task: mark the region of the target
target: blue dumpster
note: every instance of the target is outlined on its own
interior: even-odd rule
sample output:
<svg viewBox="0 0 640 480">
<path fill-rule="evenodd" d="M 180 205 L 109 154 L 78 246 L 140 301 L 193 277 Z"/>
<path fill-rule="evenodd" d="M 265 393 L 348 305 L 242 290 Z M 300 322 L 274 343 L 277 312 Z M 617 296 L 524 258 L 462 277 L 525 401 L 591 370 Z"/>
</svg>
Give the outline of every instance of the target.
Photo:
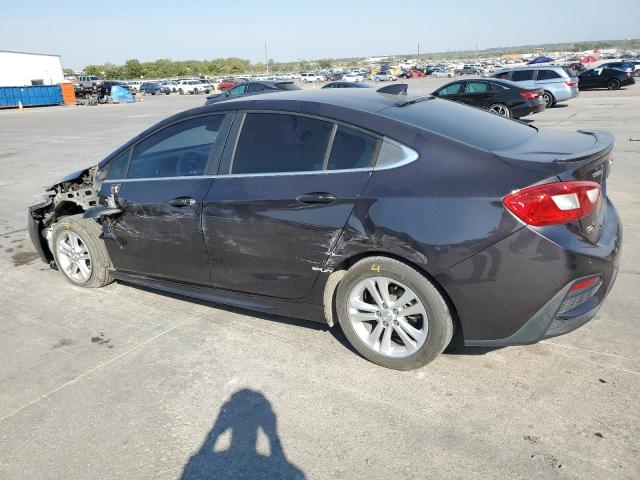
<svg viewBox="0 0 640 480">
<path fill-rule="evenodd" d="M 57 85 L 35 86 L 11 87 L 0 87 L 0 108 L 14 107 L 18 107 L 20 102 L 25 106 L 35 106 L 58 105 L 63 103 L 61 87 Z"/>
</svg>

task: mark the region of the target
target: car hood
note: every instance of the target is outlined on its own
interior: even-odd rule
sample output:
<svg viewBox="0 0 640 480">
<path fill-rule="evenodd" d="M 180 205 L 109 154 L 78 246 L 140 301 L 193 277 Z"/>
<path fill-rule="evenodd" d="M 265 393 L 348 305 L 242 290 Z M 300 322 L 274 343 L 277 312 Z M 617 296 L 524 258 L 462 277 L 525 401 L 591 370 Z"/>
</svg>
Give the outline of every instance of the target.
<svg viewBox="0 0 640 480">
<path fill-rule="evenodd" d="M 53 184 L 45 190 L 51 190 L 63 183 L 73 181 L 79 179 L 84 176 L 91 167 L 87 167 L 87 168 L 70 173 L 66 175 Z"/>
</svg>

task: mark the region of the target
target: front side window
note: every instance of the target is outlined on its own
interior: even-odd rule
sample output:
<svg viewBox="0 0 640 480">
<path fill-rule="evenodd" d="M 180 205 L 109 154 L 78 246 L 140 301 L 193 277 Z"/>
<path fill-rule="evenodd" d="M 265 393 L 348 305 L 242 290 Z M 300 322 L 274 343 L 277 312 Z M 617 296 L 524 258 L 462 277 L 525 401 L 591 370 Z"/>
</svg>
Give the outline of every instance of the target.
<svg viewBox="0 0 640 480">
<path fill-rule="evenodd" d="M 246 90 L 246 85 L 239 85 L 229 90 L 230 97 L 231 96 L 235 96 L 237 95 L 244 94 Z"/>
<path fill-rule="evenodd" d="M 235 153 L 231 168 L 231 173 L 238 174 L 293 172 L 315 171 L 322 170 L 324 159 L 333 125 L 330 122 L 298 115 L 265 113 L 247 113 L 244 119 L 243 126 L 236 146 Z"/>
<path fill-rule="evenodd" d="M 511 80 L 516 82 L 521 81 L 526 81 L 533 80 L 533 75 L 534 71 L 532 70 L 517 70 L 512 72 Z"/>
<path fill-rule="evenodd" d="M 456 95 L 460 93 L 462 85 L 462 83 L 454 83 L 441 89 L 437 92 L 439 96 L 445 96 Z"/>
<path fill-rule="evenodd" d="M 108 172 L 106 179 L 120 179 L 125 178 L 129 157 L 130 149 L 127 149 L 109 162 Z"/>
<path fill-rule="evenodd" d="M 363 132 L 343 126 L 338 126 L 331 149 L 326 169 L 331 170 L 363 168 L 372 167 L 374 163 L 378 142 L 376 138 Z"/>
<path fill-rule="evenodd" d="M 224 115 L 213 115 L 186 120 L 165 128 L 150 136 L 136 145 L 133 151 L 127 177 L 132 178 L 149 178 L 203 175 L 212 147 L 216 141 Z"/>
</svg>

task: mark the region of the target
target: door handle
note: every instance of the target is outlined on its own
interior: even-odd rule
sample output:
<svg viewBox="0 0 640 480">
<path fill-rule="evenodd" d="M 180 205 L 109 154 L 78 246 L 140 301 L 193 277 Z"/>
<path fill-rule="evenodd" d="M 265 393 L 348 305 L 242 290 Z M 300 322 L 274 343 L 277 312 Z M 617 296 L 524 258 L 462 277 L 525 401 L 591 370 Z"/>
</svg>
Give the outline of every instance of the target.
<svg viewBox="0 0 640 480">
<path fill-rule="evenodd" d="M 336 195 L 326 192 L 313 192 L 298 196 L 296 199 L 301 203 L 306 204 L 327 204 L 331 203 L 337 199 Z"/>
<path fill-rule="evenodd" d="M 177 197 L 170 200 L 169 203 L 172 206 L 180 208 L 189 206 L 194 208 L 197 204 L 196 200 L 190 197 L 186 196 L 180 196 L 182 197 Z"/>
</svg>

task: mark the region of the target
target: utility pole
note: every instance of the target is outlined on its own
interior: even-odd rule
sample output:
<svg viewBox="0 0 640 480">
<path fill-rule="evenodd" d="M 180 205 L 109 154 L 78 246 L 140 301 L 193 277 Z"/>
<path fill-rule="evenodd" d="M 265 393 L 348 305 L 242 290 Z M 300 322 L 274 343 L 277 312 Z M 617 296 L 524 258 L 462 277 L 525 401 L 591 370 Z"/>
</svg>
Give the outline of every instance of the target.
<svg viewBox="0 0 640 480">
<path fill-rule="evenodd" d="M 265 53 L 265 57 L 266 73 L 269 74 L 268 56 L 267 44 L 266 40 L 264 44 Z"/>
<path fill-rule="evenodd" d="M 417 54 L 419 58 L 420 52 L 420 43 L 418 40 L 417 47 Z"/>
</svg>

